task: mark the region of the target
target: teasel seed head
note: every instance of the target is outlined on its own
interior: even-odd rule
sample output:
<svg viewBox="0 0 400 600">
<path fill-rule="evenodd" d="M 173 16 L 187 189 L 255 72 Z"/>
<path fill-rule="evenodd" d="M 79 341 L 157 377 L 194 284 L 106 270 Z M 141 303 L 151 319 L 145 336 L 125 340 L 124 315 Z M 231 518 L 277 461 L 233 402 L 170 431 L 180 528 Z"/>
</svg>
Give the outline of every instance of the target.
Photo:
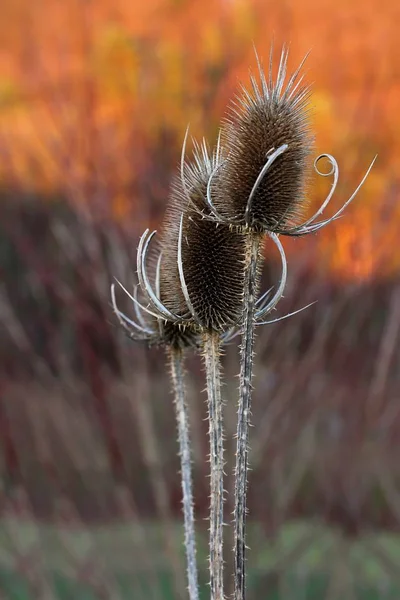
<svg viewBox="0 0 400 600">
<path fill-rule="evenodd" d="M 162 259 L 161 282 L 160 290 L 163 301 L 170 310 L 184 318 L 189 311 L 188 323 L 191 328 L 198 331 L 214 331 L 222 333 L 239 322 L 242 314 L 244 263 L 245 248 L 243 234 L 228 225 L 216 223 L 210 216 L 210 212 L 207 202 L 207 187 L 211 175 L 221 165 L 222 155 L 219 139 L 215 150 L 211 155 L 205 140 L 200 144 L 194 141 L 193 160 L 189 161 L 185 160 L 186 135 L 183 147 L 180 177 L 175 178 L 166 214 L 161 242 Z"/>
<path fill-rule="evenodd" d="M 156 232 L 145 231 L 140 239 L 137 252 L 137 270 L 139 285 L 135 286 L 132 294 L 118 281 L 119 285 L 132 301 L 135 316 L 129 317 L 118 308 L 114 284 L 111 290 L 112 306 L 119 321 L 131 338 L 145 341 L 150 345 L 165 345 L 178 349 L 200 345 L 202 334 L 207 331 L 220 333 L 222 342 L 230 341 L 236 332 L 235 326 L 241 319 L 242 311 L 245 246 L 243 235 L 228 225 L 221 225 L 211 218 L 206 199 L 209 178 L 220 163 L 221 151 L 219 140 L 215 151 L 211 156 L 205 141 L 200 145 L 194 141 L 193 161 L 189 162 L 184 159 L 187 134 L 182 148 L 181 173 L 174 180 L 158 246 L 149 247 Z"/>
<path fill-rule="evenodd" d="M 233 106 L 223 128 L 222 137 L 227 156 L 219 176 L 214 178 L 211 187 L 211 193 L 216 209 L 223 218 L 258 231 L 277 231 L 301 215 L 304 205 L 305 190 L 308 173 L 308 160 L 313 144 L 313 139 L 310 131 L 308 102 L 310 89 L 302 84 L 301 69 L 305 59 L 289 79 L 285 88 L 288 52 L 284 47 L 282 52 L 276 82 L 272 78 L 272 53 L 271 49 L 269 73 L 266 77 L 257 56 L 259 75 L 259 82 L 251 75 L 251 92 L 242 86 L 242 92 Z"/>
</svg>

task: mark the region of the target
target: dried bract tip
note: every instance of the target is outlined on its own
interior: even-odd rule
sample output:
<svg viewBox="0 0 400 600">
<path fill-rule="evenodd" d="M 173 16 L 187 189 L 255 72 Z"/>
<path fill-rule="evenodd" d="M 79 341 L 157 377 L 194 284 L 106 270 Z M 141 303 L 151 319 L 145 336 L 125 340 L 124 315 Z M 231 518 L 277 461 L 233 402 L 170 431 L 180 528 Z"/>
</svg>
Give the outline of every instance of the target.
<svg viewBox="0 0 400 600">
<path fill-rule="evenodd" d="M 182 154 L 181 176 L 175 179 L 165 219 L 161 245 L 163 256 L 163 267 L 161 273 L 161 297 L 166 307 L 175 314 L 184 317 L 189 311 L 190 317 L 185 321 L 199 331 L 213 331 L 224 332 L 239 321 L 242 313 L 243 282 L 244 240 L 242 234 L 210 219 L 211 214 L 207 201 L 207 188 L 210 177 L 221 164 L 220 142 L 211 156 L 204 140 L 200 145 L 194 142 L 193 160 L 189 162 L 184 159 L 185 143 Z"/>
<path fill-rule="evenodd" d="M 242 86 L 242 92 L 233 107 L 223 130 L 223 142 L 228 155 L 218 178 L 213 179 L 211 194 L 218 213 L 226 220 L 260 231 L 278 231 L 301 215 L 304 205 L 304 194 L 308 171 L 307 164 L 313 141 L 310 131 L 308 112 L 309 87 L 302 85 L 303 78 L 300 74 L 303 62 L 285 84 L 288 52 L 283 48 L 276 80 L 272 80 L 272 51 L 268 77 L 267 78 L 258 60 L 259 82 L 251 75 L 251 92 Z"/>
<path fill-rule="evenodd" d="M 132 302 L 132 312 L 135 314 L 129 317 L 121 311 L 117 304 L 115 290 L 115 283 L 111 287 L 111 294 L 112 306 L 120 324 L 130 338 L 136 341 L 141 341 L 145 342 L 150 346 L 167 346 L 171 348 L 183 350 L 189 347 L 197 347 L 200 343 L 198 337 L 194 331 L 178 321 L 166 319 L 154 306 L 149 303 L 138 301 L 137 286 L 135 286 L 133 295 L 117 280 L 118 284 Z"/>
</svg>

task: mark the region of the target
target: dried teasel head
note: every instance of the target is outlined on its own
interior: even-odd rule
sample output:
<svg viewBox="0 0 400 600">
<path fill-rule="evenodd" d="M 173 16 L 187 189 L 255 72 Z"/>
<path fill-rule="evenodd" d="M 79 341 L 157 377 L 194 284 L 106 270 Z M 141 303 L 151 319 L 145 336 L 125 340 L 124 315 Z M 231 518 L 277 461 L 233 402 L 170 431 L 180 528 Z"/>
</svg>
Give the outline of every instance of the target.
<svg viewBox="0 0 400 600">
<path fill-rule="evenodd" d="M 232 110 L 223 130 L 223 137 L 226 153 L 226 157 L 211 175 L 207 189 L 207 203 L 208 217 L 216 222 L 238 227 L 260 233 L 279 234 L 291 236 L 300 236 L 315 232 L 340 217 L 346 208 L 354 199 L 363 185 L 376 159 L 374 158 L 361 181 L 353 193 L 331 217 L 317 221 L 332 199 L 339 180 L 339 165 L 331 154 L 321 154 L 314 160 L 314 169 L 318 175 L 333 178 L 331 189 L 315 213 L 304 221 L 296 224 L 307 204 L 305 192 L 309 175 L 308 160 L 313 144 L 313 137 L 310 132 L 308 100 L 311 88 L 304 85 L 301 70 L 305 59 L 291 76 L 285 86 L 288 52 L 284 47 L 281 56 L 276 81 L 272 77 L 272 49 L 270 57 L 269 73 L 267 79 L 257 56 L 260 84 L 251 76 L 252 92 L 242 88 L 242 93 Z M 318 165 L 323 158 L 331 165 L 328 171 L 321 171 Z"/>
<path fill-rule="evenodd" d="M 194 330 L 225 332 L 240 321 L 242 312 L 243 286 L 244 239 L 242 234 L 226 225 L 217 223 L 209 218 L 210 214 L 207 203 L 207 189 L 210 177 L 221 163 L 221 149 L 219 140 L 215 151 L 211 154 L 204 140 L 200 145 L 194 142 L 193 160 L 189 161 L 185 160 L 186 134 L 183 146 L 180 177 L 175 178 L 166 214 L 163 234 L 161 239 L 162 265 L 160 284 L 161 297 L 166 307 L 174 313 L 182 316 Z"/>
<path fill-rule="evenodd" d="M 223 130 L 223 142 L 228 155 L 219 175 L 214 178 L 210 190 L 216 210 L 225 218 L 257 231 L 276 231 L 290 223 L 300 215 L 304 206 L 305 189 L 308 172 L 308 160 L 313 144 L 313 138 L 310 131 L 308 102 L 310 89 L 302 84 L 303 76 L 300 75 L 304 60 L 290 78 L 285 86 L 288 52 L 283 48 L 276 80 L 272 79 L 272 50 L 270 57 L 269 73 L 267 77 L 258 60 L 259 82 L 251 75 L 251 91 L 242 86 L 242 91 L 231 109 Z"/>
<path fill-rule="evenodd" d="M 199 344 L 201 334 L 205 331 L 216 331 L 221 333 L 222 341 L 227 341 L 234 333 L 233 326 L 240 321 L 242 311 L 244 244 L 243 235 L 207 218 L 207 187 L 210 176 L 221 162 L 221 151 L 219 142 L 215 151 L 211 156 L 205 141 L 200 145 L 195 142 L 192 162 L 184 160 L 187 134 L 183 145 L 180 176 L 174 179 L 158 248 L 151 249 L 150 244 L 156 233 L 146 230 L 141 237 L 137 253 L 137 269 L 139 285 L 135 286 L 132 294 L 118 281 L 120 286 L 132 301 L 135 316 L 129 317 L 118 308 L 114 284 L 111 291 L 113 309 L 123 327 L 131 338 L 145 341 L 151 345 L 165 345 L 181 349 Z"/>
</svg>

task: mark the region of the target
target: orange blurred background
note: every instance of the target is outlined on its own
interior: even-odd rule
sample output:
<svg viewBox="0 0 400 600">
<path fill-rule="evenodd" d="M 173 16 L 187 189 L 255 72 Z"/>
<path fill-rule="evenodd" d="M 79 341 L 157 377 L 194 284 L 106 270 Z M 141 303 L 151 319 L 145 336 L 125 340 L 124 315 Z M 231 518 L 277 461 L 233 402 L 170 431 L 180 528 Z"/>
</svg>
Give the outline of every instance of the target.
<svg viewBox="0 0 400 600">
<path fill-rule="evenodd" d="M 4 0 L 0 28 L 0 121 L 3 156 L 0 167 L 3 186 L 17 181 L 19 186 L 52 194 L 60 192 L 79 205 L 102 205 L 102 211 L 111 208 L 115 216 L 125 218 L 127 214 L 148 223 L 146 212 L 153 199 L 164 205 L 169 177 L 178 160 L 178 149 L 188 122 L 194 136 L 204 136 L 213 143 L 227 104 L 238 89 L 238 81 L 248 82 L 248 70 L 255 65 L 253 43 L 267 64 L 271 40 L 275 43 L 277 55 L 283 42 L 290 44 L 290 65 L 293 69 L 309 49 L 307 80 L 312 83 L 317 152 L 333 153 L 342 169 L 342 198 L 354 188 L 376 153 L 377 162 L 362 193 L 339 228 L 339 237 L 332 242 L 332 233 L 321 236 L 322 256 L 327 256 L 333 271 L 341 277 L 354 278 L 380 277 L 398 271 L 399 253 L 393 250 L 398 212 L 396 208 L 385 228 L 385 243 L 374 235 L 383 205 L 398 179 L 400 118 L 398 108 L 400 90 L 397 34 L 400 10 L 396 2 L 369 0 L 360 7 L 349 2 L 203 1 L 98 2 L 67 0 L 61 3 L 43 0 L 32 3 Z M 322 198 L 323 189 L 315 176 L 312 187 L 312 198 Z"/>
</svg>

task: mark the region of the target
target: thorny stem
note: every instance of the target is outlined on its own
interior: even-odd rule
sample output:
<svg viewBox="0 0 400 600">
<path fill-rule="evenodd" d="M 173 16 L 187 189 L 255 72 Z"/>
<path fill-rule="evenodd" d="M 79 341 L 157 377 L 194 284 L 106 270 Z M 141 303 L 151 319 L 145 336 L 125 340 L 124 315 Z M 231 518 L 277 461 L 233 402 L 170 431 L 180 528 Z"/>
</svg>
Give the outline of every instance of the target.
<svg viewBox="0 0 400 600">
<path fill-rule="evenodd" d="M 255 305 L 258 285 L 258 267 L 261 238 L 260 234 L 250 233 L 246 237 L 246 256 L 244 290 L 243 328 L 241 350 L 238 417 L 235 477 L 234 537 L 234 600 L 245 600 L 245 560 L 246 542 L 245 537 L 246 521 L 248 454 L 249 424 L 251 407 L 254 330 Z"/>
<path fill-rule="evenodd" d="M 171 558 L 174 580 L 174 590 L 176 599 L 182 600 L 186 597 L 185 580 L 175 534 L 175 527 L 171 510 L 163 459 L 160 450 L 159 441 L 155 429 L 153 412 L 148 401 L 148 390 L 146 386 L 148 379 L 144 377 L 138 378 L 136 398 L 132 402 L 132 407 L 135 411 L 138 423 L 139 442 L 150 477 L 150 481 L 156 506 L 162 521 L 165 546 L 165 550 Z M 147 374 L 147 367 L 144 355 L 139 353 L 141 371 L 145 375 Z M 125 357 L 122 357 L 125 373 L 129 373 L 130 364 L 125 364 Z M 130 393 L 129 386 L 126 391 Z"/>
<path fill-rule="evenodd" d="M 185 542 L 189 599 L 194 600 L 199 600 L 198 579 L 196 552 L 196 544 L 194 522 L 193 497 L 193 492 L 191 468 L 191 460 L 188 413 L 185 398 L 183 358 L 182 351 L 170 348 L 168 352 L 168 356 L 170 364 L 172 384 L 173 389 L 178 431 L 179 447 L 179 451 L 181 462 L 181 476 L 184 520 Z"/>
<path fill-rule="evenodd" d="M 206 375 L 208 402 L 209 424 L 210 456 L 210 529 L 209 538 L 210 554 L 209 559 L 211 600 L 224 600 L 223 581 L 223 514 L 224 492 L 223 486 L 224 468 L 223 427 L 220 370 L 220 336 L 215 333 L 209 333 L 204 336 L 203 350 Z"/>
</svg>

